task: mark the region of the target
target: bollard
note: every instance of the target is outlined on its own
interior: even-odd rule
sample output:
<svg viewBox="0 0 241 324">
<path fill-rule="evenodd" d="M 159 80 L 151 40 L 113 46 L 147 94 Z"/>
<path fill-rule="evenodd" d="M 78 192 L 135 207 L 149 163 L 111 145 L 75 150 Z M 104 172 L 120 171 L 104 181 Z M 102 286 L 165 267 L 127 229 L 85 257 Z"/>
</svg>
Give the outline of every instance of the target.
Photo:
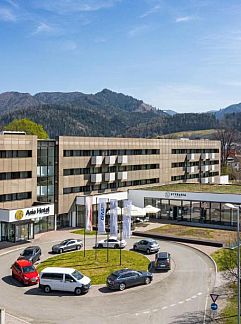
<svg viewBox="0 0 241 324">
<path fill-rule="evenodd" d="M 0 324 L 5 324 L 5 309 L 0 307 Z"/>
</svg>

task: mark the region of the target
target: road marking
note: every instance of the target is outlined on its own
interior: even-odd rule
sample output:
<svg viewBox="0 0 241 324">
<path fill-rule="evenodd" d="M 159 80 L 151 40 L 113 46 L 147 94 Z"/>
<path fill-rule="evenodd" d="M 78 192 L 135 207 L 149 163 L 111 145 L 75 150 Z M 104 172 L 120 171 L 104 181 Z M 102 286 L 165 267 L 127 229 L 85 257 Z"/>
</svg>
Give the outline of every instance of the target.
<svg viewBox="0 0 241 324">
<path fill-rule="evenodd" d="M 141 314 L 139 313 L 135 313 L 136 316 L 139 316 Z"/>
<path fill-rule="evenodd" d="M 172 307 L 176 306 L 176 304 L 171 304 L 170 307 Z"/>
<path fill-rule="evenodd" d="M 6 315 L 15 319 L 16 319 L 21 322 L 26 324 L 30 324 L 30 322 L 28 322 L 22 319 L 8 313 L 6 313 Z"/>
<path fill-rule="evenodd" d="M 191 298 L 188 298 L 184 301 L 188 301 L 187 302 L 191 300 Z"/>
<path fill-rule="evenodd" d="M 197 295 L 195 295 L 191 297 L 192 299 L 197 298 Z"/>
<path fill-rule="evenodd" d="M 153 309 L 152 312 L 158 312 L 158 309 Z"/>
<path fill-rule="evenodd" d="M 200 295 L 198 296 L 202 295 L 202 292 L 200 292 L 196 295 Z"/>
<path fill-rule="evenodd" d="M 169 307 L 166 306 L 162 307 L 162 310 L 164 310 L 168 308 Z"/>
<path fill-rule="evenodd" d="M 151 312 L 149 311 L 144 311 L 143 314 L 149 314 Z"/>
<path fill-rule="evenodd" d="M 185 302 L 183 301 L 179 301 L 178 304 L 183 304 Z"/>
</svg>

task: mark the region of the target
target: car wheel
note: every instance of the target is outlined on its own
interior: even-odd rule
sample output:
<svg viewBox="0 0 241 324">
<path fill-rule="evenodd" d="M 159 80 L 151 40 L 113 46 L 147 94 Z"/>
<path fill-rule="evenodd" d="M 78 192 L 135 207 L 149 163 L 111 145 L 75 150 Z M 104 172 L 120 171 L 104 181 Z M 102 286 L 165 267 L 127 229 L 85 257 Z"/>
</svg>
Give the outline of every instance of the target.
<svg viewBox="0 0 241 324">
<path fill-rule="evenodd" d="M 115 249 L 119 248 L 119 246 L 120 245 L 116 244 L 114 246 Z"/>
<path fill-rule="evenodd" d="M 48 286 L 44 286 L 44 292 L 46 293 L 50 293 L 51 291 L 51 290 L 50 286 L 46 285 Z"/>
<path fill-rule="evenodd" d="M 63 249 L 59 249 L 59 254 L 63 253 Z"/>
<path fill-rule="evenodd" d="M 80 250 L 81 247 L 79 246 L 81 245 L 77 245 L 76 248 L 76 250 Z"/>
<path fill-rule="evenodd" d="M 137 251 L 135 250 L 137 250 L 137 246 L 135 244 L 133 247 L 133 250 Z"/>
<path fill-rule="evenodd" d="M 151 281 L 150 277 L 146 277 L 145 280 L 145 284 L 150 284 L 151 282 Z"/>
<path fill-rule="evenodd" d="M 147 249 L 146 252 L 148 254 L 150 254 L 150 249 Z"/>
<path fill-rule="evenodd" d="M 103 244 L 98 244 L 98 248 L 103 248 Z"/>
<path fill-rule="evenodd" d="M 126 287 L 125 283 L 121 283 L 119 286 L 119 290 L 122 291 L 126 288 Z"/>
<path fill-rule="evenodd" d="M 82 292 L 81 288 L 77 287 L 75 290 L 75 295 L 81 295 L 82 293 Z"/>
</svg>

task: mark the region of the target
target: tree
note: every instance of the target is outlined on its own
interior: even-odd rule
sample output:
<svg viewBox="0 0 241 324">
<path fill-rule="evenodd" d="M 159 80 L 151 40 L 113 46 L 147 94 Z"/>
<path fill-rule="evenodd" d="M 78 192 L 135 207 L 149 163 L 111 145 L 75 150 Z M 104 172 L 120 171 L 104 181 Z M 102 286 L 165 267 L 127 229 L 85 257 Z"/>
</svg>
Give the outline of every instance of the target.
<svg viewBox="0 0 241 324">
<path fill-rule="evenodd" d="M 231 146 L 232 142 L 233 143 L 237 136 L 237 131 L 232 128 L 223 127 L 223 128 L 217 130 L 217 131 L 215 134 L 215 139 L 220 141 L 221 143 L 221 166 L 223 167 L 227 166 L 227 160 L 230 154 Z"/>
<path fill-rule="evenodd" d="M 4 127 L 4 130 L 15 131 L 22 131 L 26 132 L 27 135 L 38 135 L 36 136 L 40 139 L 47 139 L 48 137 L 48 133 L 44 130 L 43 126 L 32 121 L 26 118 L 22 119 L 16 120 L 14 120 Z"/>
</svg>

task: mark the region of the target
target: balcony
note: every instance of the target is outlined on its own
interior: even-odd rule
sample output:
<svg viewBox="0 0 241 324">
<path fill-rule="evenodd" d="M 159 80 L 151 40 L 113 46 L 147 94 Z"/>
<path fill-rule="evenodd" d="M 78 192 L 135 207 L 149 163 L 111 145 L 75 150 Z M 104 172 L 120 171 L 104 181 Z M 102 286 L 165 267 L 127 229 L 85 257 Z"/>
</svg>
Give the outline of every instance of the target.
<svg viewBox="0 0 241 324">
<path fill-rule="evenodd" d="M 209 159 L 209 153 L 201 153 L 201 159 L 204 160 Z"/>
<path fill-rule="evenodd" d="M 209 177 L 209 183 L 214 183 L 215 182 L 215 178 L 213 177 Z"/>
<path fill-rule="evenodd" d="M 117 160 L 119 164 L 127 164 L 128 163 L 128 159 L 127 155 L 121 155 L 123 156 L 118 156 Z"/>
<path fill-rule="evenodd" d="M 114 182 L 115 180 L 115 173 L 106 173 L 105 176 L 105 181 L 110 182 Z"/>
<path fill-rule="evenodd" d="M 202 165 L 201 167 L 201 171 L 204 172 L 206 172 L 210 170 L 210 166 L 208 165 Z"/>
<path fill-rule="evenodd" d="M 105 164 L 110 165 L 114 165 L 116 162 L 116 158 L 118 157 L 114 156 L 106 156 L 105 159 Z"/>
<path fill-rule="evenodd" d="M 103 161 L 103 158 L 105 157 L 101 156 L 92 156 L 91 159 L 91 164 L 94 165 L 101 165 Z"/>
<path fill-rule="evenodd" d="M 120 180 L 124 181 L 127 180 L 127 172 L 118 172 L 117 175 L 117 179 Z"/>
<path fill-rule="evenodd" d="M 102 181 L 102 174 L 98 173 L 96 174 L 91 174 L 91 182 L 94 183 L 101 183 Z"/>
<path fill-rule="evenodd" d="M 194 153 L 191 153 L 187 154 L 187 160 L 190 161 L 198 161 L 200 157 L 200 154 Z"/>
<path fill-rule="evenodd" d="M 215 158 L 215 153 L 211 153 L 209 154 L 210 158 L 210 159 L 214 160 Z"/>
<path fill-rule="evenodd" d="M 208 184 L 209 182 L 209 178 L 201 178 L 201 183 L 204 184 Z"/>
<path fill-rule="evenodd" d="M 187 172 L 190 173 L 196 173 L 198 170 L 197 166 L 188 166 L 187 168 Z"/>
</svg>

